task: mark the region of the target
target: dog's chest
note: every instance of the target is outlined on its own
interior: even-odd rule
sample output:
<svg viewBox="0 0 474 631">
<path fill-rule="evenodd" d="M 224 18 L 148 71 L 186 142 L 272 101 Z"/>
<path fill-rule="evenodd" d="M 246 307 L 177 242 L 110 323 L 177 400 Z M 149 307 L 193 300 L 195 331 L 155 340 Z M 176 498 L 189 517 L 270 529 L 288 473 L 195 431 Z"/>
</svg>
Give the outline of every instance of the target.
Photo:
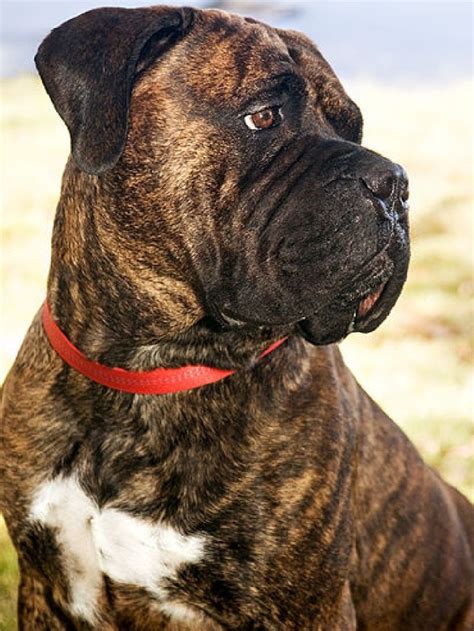
<svg viewBox="0 0 474 631">
<path fill-rule="evenodd" d="M 69 586 L 69 606 L 73 614 L 93 624 L 98 620 L 98 605 L 103 587 L 104 575 L 117 582 L 138 586 L 146 589 L 166 613 L 182 618 L 192 614 L 184 606 L 173 603 L 167 595 L 166 581 L 175 577 L 180 567 L 187 563 L 197 563 L 204 557 L 205 539 L 198 535 L 184 535 L 169 525 L 154 522 L 108 506 L 100 508 L 83 490 L 74 476 L 57 478 L 43 483 L 36 489 L 31 506 L 30 519 L 52 529 L 61 552 L 61 561 Z"/>
</svg>

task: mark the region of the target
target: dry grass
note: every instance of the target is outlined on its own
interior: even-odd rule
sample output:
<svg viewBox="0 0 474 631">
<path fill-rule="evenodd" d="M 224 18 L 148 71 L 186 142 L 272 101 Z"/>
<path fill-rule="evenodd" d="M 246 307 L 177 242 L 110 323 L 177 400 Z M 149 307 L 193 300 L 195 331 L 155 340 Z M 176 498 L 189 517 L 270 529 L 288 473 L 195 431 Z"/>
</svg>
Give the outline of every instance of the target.
<svg viewBox="0 0 474 631">
<path fill-rule="evenodd" d="M 403 295 L 392 314 L 379 330 L 369 336 L 353 335 L 343 345 L 344 356 L 364 387 L 404 429 L 419 447 L 425 458 L 451 482 L 473 498 L 473 377 L 472 366 L 473 322 L 473 292 L 472 125 L 473 97 L 472 86 L 466 83 L 440 88 L 392 88 L 356 83 L 348 89 L 364 110 L 366 122 L 365 144 L 405 165 L 411 179 L 412 235 L 413 254 L 410 275 Z M 49 258 L 49 240 L 62 169 L 68 149 L 67 133 L 35 78 L 24 77 L 2 82 L 1 142 L 2 214 L 2 355 L 0 369 L 3 377 L 12 362 L 28 324 L 43 299 Z M 13 604 L 16 578 L 14 555 L 0 524 L 0 629 L 14 630 Z"/>
<path fill-rule="evenodd" d="M 366 116 L 365 144 L 403 164 L 410 175 L 412 222 L 412 259 L 408 281 L 402 296 L 390 317 L 381 328 L 369 336 L 355 335 L 343 343 L 343 350 L 347 361 L 364 387 L 403 428 L 421 450 L 426 460 L 440 471 L 446 479 L 473 498 L 473 373 L 472 368 L 473 332 L 473 238 L 474 234 L 472 129 L 473 86 L 466 82 L 439 89 L 419 88 L 406 91 L 357 84 L 352 91 Z"/>
</svg>

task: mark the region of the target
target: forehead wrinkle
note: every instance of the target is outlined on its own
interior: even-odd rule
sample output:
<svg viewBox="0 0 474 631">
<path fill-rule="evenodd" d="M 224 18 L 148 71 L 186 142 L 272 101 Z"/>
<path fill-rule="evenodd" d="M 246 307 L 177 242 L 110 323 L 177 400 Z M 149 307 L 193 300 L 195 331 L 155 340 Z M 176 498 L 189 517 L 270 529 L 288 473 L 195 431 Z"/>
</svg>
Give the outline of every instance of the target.
<svg viewBox="0 0 474 631">
<path fill-rule="evenodd" d="M 250 23 L 239 16 L 231 16 L 212 11 L 206 11 L 206 16 L 216 14 L 216 20 L 209 24 L 207 20 L 201 23 L 197 37 L 199 45 L 190 37 L 185 51 L 187 72 L 185 80 L 196 94 L 205 100 L 224 100 L 228 102 L 237 101 L 259 87 L 262 81 L 275 74 L 281 74 L 282 65 L 294 64 L 290 56 L 286 45 L 274 30 L 261 24 Z M 188 72 L 192 66 L 194 72 Z"/>
</svg>

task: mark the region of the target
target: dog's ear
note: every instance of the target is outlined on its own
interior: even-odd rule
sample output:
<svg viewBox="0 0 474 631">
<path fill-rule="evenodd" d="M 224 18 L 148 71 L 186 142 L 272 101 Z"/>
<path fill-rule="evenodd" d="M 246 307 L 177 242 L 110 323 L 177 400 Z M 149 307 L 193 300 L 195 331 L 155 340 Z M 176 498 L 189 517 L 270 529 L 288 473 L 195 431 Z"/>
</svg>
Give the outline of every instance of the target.
<svg viewBox="0 0 474 631">
<path fill-rule="evenodd" d="M 152 7 L 140 9 L 107 8 L 92 10 L 70 20 L 53 30 L 41 44 L 34 60 L 44 85 L 56 109 L 70 131 L 73 158 L 80 168 L 90 174 L 99 174 L 114 166 L 122 153 L 128 128 L 128 109 L 135 77 L 190 29 L 193 21 L 194 11 L 188 8 Z"/>
</svg>

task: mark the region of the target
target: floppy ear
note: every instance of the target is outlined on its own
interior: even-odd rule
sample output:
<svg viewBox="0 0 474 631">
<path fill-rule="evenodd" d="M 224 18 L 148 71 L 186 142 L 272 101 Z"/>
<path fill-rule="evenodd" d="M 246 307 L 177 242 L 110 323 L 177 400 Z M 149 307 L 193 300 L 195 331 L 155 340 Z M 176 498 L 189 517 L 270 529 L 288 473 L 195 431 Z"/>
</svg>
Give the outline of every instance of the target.
<svg viewBox="0 0 474 631">
<path fill-rule="evenodd" d="M 192 8 L 152 7 L 139 9 L 106 8 L 89 11 L 64 23 L 52 31 L 41 44 L 35 57 L 35 62 L 44 85 L 56 109 L 68 128 L 71 138 L 72 154 L 79 167 L 87 173 L 96 175 L 113 167 L 120 157 L 125 143 L 128 126 L 128 114 L 130 98 L 134 80 L 138 74 L 191 28 L 194 14 Z"/>
</svg>

